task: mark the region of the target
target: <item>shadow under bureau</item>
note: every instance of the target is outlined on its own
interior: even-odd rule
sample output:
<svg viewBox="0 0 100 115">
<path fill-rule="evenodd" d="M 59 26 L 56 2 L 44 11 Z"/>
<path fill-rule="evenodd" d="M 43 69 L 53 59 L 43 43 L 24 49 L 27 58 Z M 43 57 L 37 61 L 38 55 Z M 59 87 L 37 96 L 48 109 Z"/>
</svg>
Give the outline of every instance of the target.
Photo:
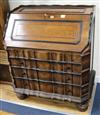
<svg viewBox="0 0 100 115">
<path fill-rule="evenodd" d="M 78 108 L 82 111 L 86 110 L 88 106 L 88 102 L 91 96 L 94 80 L 95 72 L 93 69 L 93 54 L 94 32 L 94 6 L 20 6 L 11 12 L 10 17 L 8 22 L 8 26 L 6 31 L 5 38 L 6 49 L 8 53 L 8 57 L 10 68 L 10 70 L 13 82 L 14 89 L 17 95 L 21 99 L 25 99 L 28 95 L 32 95 L 41 97 L 54 99 L 66 101 L 75 102 Z"/>
</svg>

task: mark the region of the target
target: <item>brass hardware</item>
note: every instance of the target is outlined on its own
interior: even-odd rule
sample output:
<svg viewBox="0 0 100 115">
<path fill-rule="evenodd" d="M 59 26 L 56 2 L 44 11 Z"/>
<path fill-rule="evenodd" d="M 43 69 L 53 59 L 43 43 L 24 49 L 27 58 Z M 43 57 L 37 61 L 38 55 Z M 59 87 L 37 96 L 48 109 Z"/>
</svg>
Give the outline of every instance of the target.
<svg viewBox="0 0 100 115">
<path fill-rule="evenodd" d="M 50 18 L 53 19 L 54 17 L 55 16 L 51 15 Z"/>
<path fill-rule="evenodd" d="M 60 15 L 60 18 L 65 18 L 67 16 L 65 15 Z"/>
</svg>

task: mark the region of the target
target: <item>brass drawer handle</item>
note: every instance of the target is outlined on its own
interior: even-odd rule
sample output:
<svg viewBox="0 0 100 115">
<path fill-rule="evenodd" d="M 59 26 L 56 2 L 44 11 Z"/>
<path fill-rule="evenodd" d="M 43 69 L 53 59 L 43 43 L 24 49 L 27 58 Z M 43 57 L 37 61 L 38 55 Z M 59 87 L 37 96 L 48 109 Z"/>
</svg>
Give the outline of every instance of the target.
<svg viewBox="0 0 100 115">
<path fill-rule="evenodd" d="M 50 17 L 49 15 L 45 13 L 44 15 L 45 17 L 49 17 L 51 19 L 54 19 L 54 15 L 50 15 Z"/>
<path fill-rule="evenodd" d="M 65 18 L 67 16 L 65 15 L 60 15 L 60 18 Z"/>
<path fill-rule="evenodd" d="M 50 19 L 54 19 L 54 15 L 52 15 L 51 14 Z"/>
</svg>

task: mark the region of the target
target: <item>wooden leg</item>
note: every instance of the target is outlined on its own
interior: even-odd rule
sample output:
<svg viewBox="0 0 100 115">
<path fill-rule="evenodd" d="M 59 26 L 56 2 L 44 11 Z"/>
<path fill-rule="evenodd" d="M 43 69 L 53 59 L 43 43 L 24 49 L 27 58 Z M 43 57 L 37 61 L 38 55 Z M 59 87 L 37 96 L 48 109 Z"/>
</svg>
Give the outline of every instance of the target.
<svg viewBox="0 0 100 115">
<path fill-rule="evenodd" d="M 81 104 L 76 104 L 76 105 L 79 111 L 80 110 L 82 112 L 86 111 L 88 108 L 88 101 L 87 103 Z"/>
<path fill-rule="evenodd" d="M 28 97 L 27 95 L 19 93 L 16 93 L 16 96 L 20 99 L 22 100 Z"/>
</svg>

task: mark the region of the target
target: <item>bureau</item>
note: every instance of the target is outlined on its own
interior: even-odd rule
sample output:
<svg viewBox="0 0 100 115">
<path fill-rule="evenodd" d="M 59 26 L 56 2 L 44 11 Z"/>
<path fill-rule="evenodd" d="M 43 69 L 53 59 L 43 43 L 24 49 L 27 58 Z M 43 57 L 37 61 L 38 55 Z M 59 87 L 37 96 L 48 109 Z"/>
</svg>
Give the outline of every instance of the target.
<svg viewBox="0 0 100 115">
<path fill-rule="evenodd" d="M 89 100 L 90 99 L 93 87 L 95 72 L 93 69 L 93 55 L 94 33 L 94 23 L 95 19 L 94 10 L 94 6 L 49 6 L 20 6 L 15 9 L 11 12 L 5 36 L 5 41 L 6 49 L 8 53 L 8 57 L 10 70 L 13 82 L 13 86 L 17 96 L 21 99 L 23 99 L 30 95 L 41 97 L 66 101 L 75 102 L 79 110 L 84 111 L 87 109 Z"/>
</svg>

